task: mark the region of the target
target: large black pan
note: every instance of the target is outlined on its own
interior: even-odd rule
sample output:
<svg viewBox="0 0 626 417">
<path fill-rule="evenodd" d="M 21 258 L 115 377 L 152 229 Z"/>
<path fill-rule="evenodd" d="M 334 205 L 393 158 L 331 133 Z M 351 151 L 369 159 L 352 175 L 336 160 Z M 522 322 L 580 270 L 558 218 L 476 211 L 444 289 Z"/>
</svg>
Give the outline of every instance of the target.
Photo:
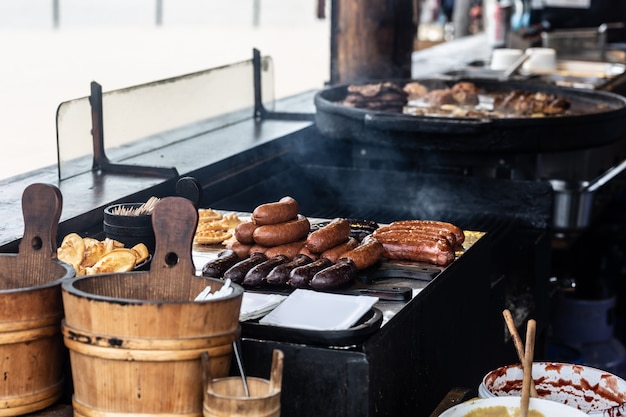
<svg viewBox="0 0 626 417">
<path fill-rule="evenodd" d="M 572 102 L 571 114 L 561 116 L 500 118 L 470 118 L 418 116 L 367 110 L 345 106 L 338 103 L 346 97 L 348 85 L 334 86 L 322 90 L 315 95 L 316 115 L 316 126 L 323 135 L 331 138 L 427 150 L 489 152 L 552 152 L 596 147 L 611 143 L 626 135 L 626 97 L 608 92 L 560 87 L 531 81 L 473 80 L 469 80 L 485 92 L 506 92 L 514 90 L 553 93 Z M 431 88 L 440 88 L 459 82 L 439 79 L 392 81 L 401 86 L 410 81 L 417 81 Z"/>
</svg>

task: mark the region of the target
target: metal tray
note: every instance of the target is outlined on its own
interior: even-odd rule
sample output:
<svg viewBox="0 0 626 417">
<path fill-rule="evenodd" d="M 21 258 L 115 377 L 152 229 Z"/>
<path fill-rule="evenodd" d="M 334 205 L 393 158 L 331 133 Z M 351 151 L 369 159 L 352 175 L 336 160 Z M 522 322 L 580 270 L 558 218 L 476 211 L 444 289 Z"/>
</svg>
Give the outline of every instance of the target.
<svg viewBox="0 0 626 417">
<path fill-rule="evenodd" d="M 272 326 L 259 324 L 258 320 L 242 322 L 242 337 L 293 343 L 303 343 L 322 346 L 345 346 L 356 345 L 362 342 L 369 336 L 374 333 L 381 327 L 383 320 L 383 314 L 379 309 L 374 307 L 359 320 L 355 325 L 348 329 L 344 330 L 332 330 L 320 331 Z"/>
</svg>

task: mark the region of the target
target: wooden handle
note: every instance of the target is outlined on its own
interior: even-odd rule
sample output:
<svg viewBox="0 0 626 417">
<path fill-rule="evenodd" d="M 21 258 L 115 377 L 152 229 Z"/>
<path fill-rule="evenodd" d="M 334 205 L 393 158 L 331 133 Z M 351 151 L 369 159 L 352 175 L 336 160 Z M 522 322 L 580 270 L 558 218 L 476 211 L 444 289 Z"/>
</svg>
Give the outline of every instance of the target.
<svg viewBox="0 0 626 417">
<path fill-rule="evenodd" d="M 197 209 L 201 205 L 202 199 L 203 194 L 201 185 L 198 180 L 192 177 L 181 177 L 177 182 L 175 187 L 176 193 L 178 196 L 186 198 L 192 202 Z"/>
<path fill-rule="evenodd" d="M 155 235 L 156 246 L 150 269 L 151 276 L 160 283 L 167 292 L 171 291 L 173 293 L 182 291 L 183 295 L 189 292 L 189 288 L 180 288 L 184 286 L 189 287 L 190 283 L 189 279 L 179 279 L 185 277 L 195 276 L 195 269 L 192 258 L 192 252 L 193 238 L 198 224 L 198 212 L 192 202 L 182 197 L 167 197 L 162 199 L 155 205 L 152 215 L 152 223 Z"/>
<path fill-rule="evenodd" d="M 57 230 L 62 208 L 62 194 L 56 186 L 46 184 L 36 183 L 28 186 L 24 191 L 22 197 L 22 209 L 24 221 L 24 234 L 19 246 L 18 258 L 23 267 L 32 269 L 32 273 L 42 276 L 49 275 L 47 265 L 52 265 L 57 258 Z"/>
<path fill-rule="evenodd" d="M 524 345 L 515 325 L 512 315 L 508 309 L 504 309 L 503 314 L 504 318 L 509 331 L 511 334 L 522 368 L 524 367 L 524 362 L 525 356 Z M 538 396 L 534 382 L 531 378 L 531 390 L 530 394 L 532 398 L 537 398 Z"/>
<path fill-rule="evenodd" d="M 531 319 L 527 322 L 527 327 L 524 362 L 524 373 L 521 397 L 520 417 L 527 417 L 528 413 L 530 398 L 530 392 L 532 377 L 532 370 L 534 351 L 534 345 L 536 329 L 536 321 Z"/>
<path fill-rule="evenodd" d="M 269 392 L 270 394 L 281 390 L 282 382 L 284 353 L 278 349 L 273 350 L 273 356 L 271 372 L 270 379 Z"/>
</svg>

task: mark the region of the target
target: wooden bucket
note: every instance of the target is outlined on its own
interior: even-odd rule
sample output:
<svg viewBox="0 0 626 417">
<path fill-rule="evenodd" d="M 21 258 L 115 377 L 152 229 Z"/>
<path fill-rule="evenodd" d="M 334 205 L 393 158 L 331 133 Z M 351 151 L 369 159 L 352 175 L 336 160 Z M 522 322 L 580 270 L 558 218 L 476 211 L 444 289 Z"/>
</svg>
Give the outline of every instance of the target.
<svg viewBox="0 0 626 417">
<path fill-rule="evenodd" d="M 65 317 L 62 328 L 65 344 L 69 348 L 74 388 L 73 403 L 75 416 L 90 416 L 167 415 L 201 416 L 203 402 L 201 353 L 207 352 L 215 358 L 210 371 L 222 376 L 228 375 L 233 350 L 232 345 L 240 333 L 239 317 L 243 291 L 240 286 L 234 285 L 232 295 L 194 303 L 195 297 L 209 284 L 213 293 L 224 285 L 224 281 L 196 276 L 191 254 L 192 242 L 198 220 L 197 210 L 189 200 L 179 197 L 167 197 L 159 201 L 152 214 L 157 246 L 148 271 L 108 274 L 80 277 L 62 286 Z"/>
<path fill-rule="evenodd" d="M 253 377 L 246 377 L 249 393 L 246 397 L 242 377 L 212 378 L 208 370 L 204 376 L 205 384 L 205 391 L 203 411 L 204 417 L 280 417 L 280 399 L 282 382 L 283 352 L 277 349 L 273 351 L 273 356 L 270 380 Z"/>
<path fill-rule="evenodd" d="M 0 370 L 3 376 L 0 380 L 0 416 L 12 416 L 26 414 L 43 409 L 56 402 L 63 395 L 65 350 L 60 329 L 63 312 L 61 293 L 61 282 L 74 276 L 75 272 L 72 267 L 57 260 L 56 241 L 57 228 L 62 208 L 62 196 L 57 187 L 44 184 L 32 184 L 25 189 L 22 196 L 22 207 L 25 229 L 17 254 L 0 254 L 0 353 L 1 361 Z"/>
</svg>

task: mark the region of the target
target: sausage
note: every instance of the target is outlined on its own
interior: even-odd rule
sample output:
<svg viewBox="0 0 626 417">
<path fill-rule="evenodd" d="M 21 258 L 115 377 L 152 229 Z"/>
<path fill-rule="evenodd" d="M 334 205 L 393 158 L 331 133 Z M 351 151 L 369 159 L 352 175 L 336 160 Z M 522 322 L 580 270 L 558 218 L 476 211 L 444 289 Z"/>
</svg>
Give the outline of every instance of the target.
<svg viewBox="0 0 626 417">
<path fill-rule="evenodd" d="M 465 235 L 463 230 L 457 226 L 453 224 L 446 222 L 430 220 L 404 220 L 402 221 L 397 221 L 390 224 L 391 227 L 400 226 L 423 226 L 436 227 L 441 229 L 446 230 L 454 234 L 456 238 L 456 244 L 459 245 L 463 243 L 465 239 Z"/>
<path fill-rule="evenodd" d="M 384 250 L 384 256 L 389 259 L 416 261 L 421 262 L 425 262 L 441 266 L 448 266 L 455 258 L 455 252 L 447 240 L 442 238 L 420 237 L 412 239 L 382 239 L 382 243 Z"/>
<path fill-rule="evenodd" d="M 296 219 L 278 224 L 263 225 L 256 228 L 253 234 L 253 238 L 257 244 L 268 247 L 276 246 L 305 239 L 309 232 L 310 226 L 309 220 L 304 215 L 297 215 Z"/>
<path fill-rule="evenodd" d="M 281 254 L 286 256 L 290 259 L 293 259 L 305 245 L 305 240 L 300 240 L 295 242 L 289 243 L 268 248 L 265 253 L 268 258 Z"/>
<path fill-rule="evenodd" d="M 269 225 L 282 223 L 295 219 L 299 212 L 299 205 L 296 200 L 289 196 L 287 196 L 282 198 L 277 202 L 268 203 L 257 206 L 252 213 L 252 221 L 257 225 Z"/>
<path fill-rule="evenodd" d="M 202 271 L 202 276 L 206 277 L 219 278 L 223 276 L 224 272 L 240 260 L 240 259 L 235 251 L 228 249 L 221 251 L 218 255 L 218 257 L 209 261 L 203 266 Z"/>
<path fill-rule="evenodd" d="M 328 224 L 310 233 L 306 240 L 306 247 L 312 252 L 317 253 L 321 253 L 328 249 L 346 241 L 350 237 L 351 229 L 350 224 L 347 219 L 339 218 L 335 218 Z"/>
<path fill-rule="evenodd" d="M 287 282 L 288 285 L 295 288 L 305 288 L 309 287 L 310 281 L 316 273 L 332 265 L 331 261 L 325 258 L 321 258 L 308 264 L 303 266 L 297 267 L 290 272 L 288 281 Z"/>
<path fill-rule="evenodd" d="M 333 289 L 344 286 L 354 281 L 357 271 L 355 264 L 349 259 L 345 258 L 335 264 L 316 273 L 310 281 L 310 285 L 313 289 L 322 290 Z"/>
<path fill-rule="evenodd" d="M 313 260 L 317 260 L 320 257 L 319 254 L 311 252 L 306 246 L 303 246 L 299 252 L 299 254 L 302 254 L 307 256 Z"/>
<path fill-rule="evenodd" d="M 236 263 L 231 267 L 225 271 L 223 278 L 225 279 L 229 279 L 233 282 L 238 284 L 242 283 L 248 271 L 257 265 L 267 260 L 267 257 L 262 253 L 254 253 L 247 258 L 240 261 Z"/>
<path fill-rule="evenodd" d="M 426 236 L 443 237 L 450 242 L 453 247 L 458 245 L 457 238 L 455 234 L 445 229 L 443 229 L 433 225 L 416 225 L 412 226 L 406 225 L 395 225 L 393 226 L 389 225 L 381 228 L 374 232 L 372 236 L 379 237 L 386 235 L 398 235 L 398 237 L 411 237 Z"/>
<path fill-rule="evenodd" d="M 234 251 L 237 255 L 239 259 L 244 259 L 248 257 L 250 253 L 250 250 L 252 245 L 243 244 L 238 241 L 232 241 L 227 244 L 226 248 Z"/>
<path fill-rule="evenodd" d="M 373 233 L 372 235 L 380 240 L 388 238 L 394 238 L 398 239 L 405 238 L 412 238 L 425 237 L 427 236 L 437 238 L 445 238 L 453 247 L 457 246 L 457 240 L 456 235 L 446 230 L 433 227 L 420 227 L 416 226 L 412 227 L 408 226 L 398 226 L 394 227 L 388 226 L 384 226 Z"/>
<path fill-rule="evenodd" d="M 256 253 L 264 253 L 270 248 L 257 244 L 253 244 L 255 245 L 251 245 L 249 252 L 250 255 Z"/>
<path fill-rule="evenodd" d="M 360 244 L 355 238 L 351 237 L 344 242 L 331 248 L 326 250 L 320 254 L 320 257 L 326 258 L 330 260 L 334 263 L 338 260 L 340 256 L 346 252 L 355 248 Z"/>
<path fill-rule="evenodd" d="M 383 256 L 384 249 L 382 243 L 371 235 L 367 237 L 355 248 L 346 252 L 340 256 L 338 262 L 346 258 L 353 261 L 357 270 L 362 270 L 378 262 Z"/>
<path fill-rule="evenodd" d="M 268 259 L 260 263 L 251 268 L 246 274 L 243 280 L 242 284 L 246 286 L 258 286 L 262 284 L 266 277 L 269 272 L 277 266 L 284 263 L 288 262 L 290 259 L 283 255 L 277 255 Z"/>
<path fill-rule="evenodd" d="M 296 268 L 313 262 L 313 259 L 303 254 L 297 254 L 291 261 L 279 265 L 274 268 L 267 274 L 266 279 L 266 283 L 274 285 L 282 285 L 286 284 L 289 279 L 289 275 L 292 270 Z"/>
<path fill-rule="evenodd" d="M 236 226 L 234 231 L 234 235 L 237 240 L 238 241 L 243 244 L 254 244 L 253 233 L 257 226 L 253 221 L 249 221 L 241 223 Z"/>
</svg>

